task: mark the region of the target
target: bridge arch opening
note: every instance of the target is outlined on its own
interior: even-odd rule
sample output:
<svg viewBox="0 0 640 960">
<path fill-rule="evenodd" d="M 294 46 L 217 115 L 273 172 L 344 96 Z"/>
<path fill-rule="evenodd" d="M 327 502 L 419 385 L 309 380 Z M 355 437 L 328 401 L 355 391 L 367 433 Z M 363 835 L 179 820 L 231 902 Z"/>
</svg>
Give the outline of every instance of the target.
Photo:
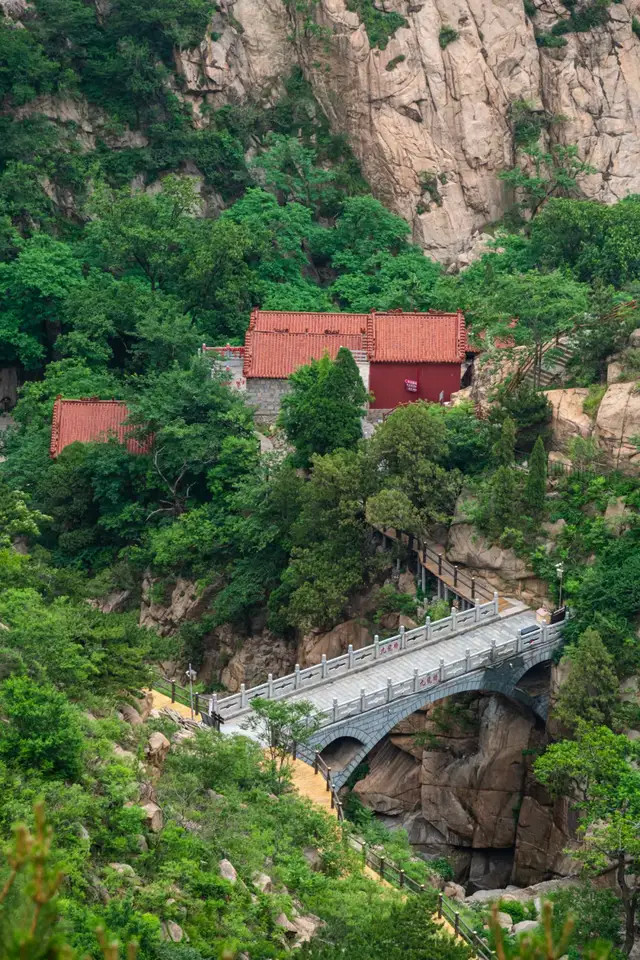
<svg viewBox="0 0 640 960">
<path fill-rule="evenodd" d="M 360 803 L 372 810 L 388 828 L 403 827 L 416 854 L 428 860 L 446 858 L 457 881 L 463 884 L 469 894 L 477 890 L 501 888 L 511 883 L 525 885 L 530 871 L 537 871 L 535 880 L 549 879 L 544 866 L 527 860 L 534 841 L 531 811 L 539 808 L 539 801 L 530 794 L 530 762 L 544 741 L 544 721 L 529 704 L 542 695 L 548 666 L 541 664 L 523 674 L 524 691 L 512 690 L 512 696 L 500 689 L 470 690 L 428 703 L 400 719 L 363 756 L 362 775 L 351 788 Z M 542 815 L 554 818 L 552 807 L 541 809 Z"/>
<path fill-rule="evenodd" d="M 348 736 L 343 736 L 337 738 L 323 748 L 320 755 L 326 764 L 330 767 L 334 775 L 346 768 L 357 755 L 361 753 L 365 745 L 361 741 L 354 737 Z"/>
</svg>

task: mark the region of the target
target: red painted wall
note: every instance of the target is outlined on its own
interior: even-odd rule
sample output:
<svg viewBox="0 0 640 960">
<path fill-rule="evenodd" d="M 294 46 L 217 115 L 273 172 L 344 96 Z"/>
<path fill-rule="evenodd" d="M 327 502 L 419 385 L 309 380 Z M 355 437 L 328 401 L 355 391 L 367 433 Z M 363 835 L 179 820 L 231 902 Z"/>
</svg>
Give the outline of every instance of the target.
<svg viewBox="0 0 640 960">
<path fill-rule="evenodd" d="M 418 400 L 438 401 L 440 392 L 444 390 L 444 400 L 449 401 L 451 393 L 460 389 L 461 371 L 460 363 L 442 363 L 422 364 L 400 363 L 370 363 L 370 390 L 375 396 L 371 408 L 393 408 L 401 404 Z M 417 380 L 418 387 L 417 392 L 409 392 L 405 386 L 405 380 Z"/>
</svg>

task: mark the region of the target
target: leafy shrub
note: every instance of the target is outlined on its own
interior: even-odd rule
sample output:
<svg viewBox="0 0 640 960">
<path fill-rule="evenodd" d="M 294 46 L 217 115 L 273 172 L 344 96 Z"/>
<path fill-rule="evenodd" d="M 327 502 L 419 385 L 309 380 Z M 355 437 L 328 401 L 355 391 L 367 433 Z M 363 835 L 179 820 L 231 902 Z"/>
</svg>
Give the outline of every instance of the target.
<svg viewBox="0 0 640 960">
<path fill-rule="evenodd" d="M 444 857 L 438 857 L 433 859 L 428 859 L 428 864 L 431 869 L 446 881 L 453 880 L 454 876 L 455 876 L 454 871 L 449 861 Z"/>
<path fill-rule="evenodd" d="M 532 450 L 539 435 L 545 443 L 550 434 L 551 408 L 546 395 L 526 383 L 522 383 L 515 391 L 509 392 L 500 387 L 497 392 L 497 404 L 490 413 L 490 421 L 501 425 L 506 417 L 510 418 L 516 423 L 516 450 L 520 453 L 527 453 Z"/>
<path fill-rule="evenodd" d="M 26 676 L 13 676 L 4 681 L 0 694 L 0 711 L 5 722 L 0 725 L 0 756 L 9 764 L 26 769 L 33 768 L 47 775 L 56 775 L 72 779 L 79 775 L 82 765 L 83 738 L 76 710 L 71 706 L 65 696 L 50 685 L 39 685 Z"/>
<path fill-rule="evenodd" d="M 365 27 L 370 45 L 381 50 L 385 49 L 390 39 L 400 27 L 409 26 L 406 18 L 393 11 L 388 12 L 379 9 L 372 0 L 347 0 L 347 9 L 358 14 Z"/>
<path fill-rule="evenodd" d="M 549 48 L 559 48 L 567 45 L 567 41 L 564 37 L 555 35 L 550 33 L 540 33 L 535 36 L 536 43 L 538 47 Z"/>
<path fill-rule="evenodd" d="M 442 206 L 442 199 L 439 192 L 438 182 L 438 178 L 435 173 L 428 171 L 424 171 L 419 174 L 419 182 L 423 196 L 425 193 L 429 194 L 431 201 L 435 202 L 438 206 Z"/>
<path fill-rule="evenodd" d="M 623 353 L 621 358 L 622 366 L 622 378 L 629 380 L 640 377 L 640 349 L 636 348 L 627 348 Z M 639 28 L 640 30 L 640 21 Z"/>
<path fill-rule="evenodd" d="M 518 901 L 501 899 L 499 902 L 499 911 L 509 914 L 514 924 L 523 921 L 525 918 L 525 905 Z"/>
<path fill-rule="evenodd" d="M 548 118 L 545 111 L 536 109 L 530 101 L 520 99 L 512 102 L 509 109 L 510 118 L 513 129 L 514 144 L 521 147 L 530 145 L 537 142 L 542 131 L 548 123 Z"/>
<path fill-rule="evenodd" d="M 533 18 L 537 13 L 537 9 L 535 5 L 532 0 L 523 0 L 524 9 L 526 14 L 529 18 Z"/>
<path fill-rule="evenodd" d="M 588 395 L 583 402 L 583 412 L 593 419 L 595 419 L 601 402 L 605 394 L 607 389 L 606 385 L 590 385 Z"/>
<path fill-rule="evenodd" d="M 537 911 L 533 901 L 522 902 L 508 899 L 501 899 L 498 905 L 500 911 L 506 913 L 511 917 L 514 924 L 518 923 L 524 920 L 537 920 Z"/>
<path fill-rule="evenodd" d="M 391 71 L 395 69 L 395 67 L 406 59 L 405 55 L 401 54 L 389 61 L 385 68 L 387 71 Z"/>
<path fill-rule="evenodd" d="M 427 610 L 427 614 L 433 622 L 443 619 L 449 616 L 451 612 L 449 603 L 441 597 L 430 604 Z"/>
<path fill-rule="evenodd" d="M 379 623 L 382 617 L 390 613 L 399 613 L 411 617 L 415 616 L 417 603 L 415 596 L 397 591 L 392 585 L 386 585 L 381 588 L 379 595 L 377 607 L 374 616 L 375 623 Z"/>
<path fill-rule="evenodd" d="M 640 20 L 634 16 L 631 24 L 633 33 L 640 39 Z"/>
<path fill-rule="evenodd" d="M 459 37 L 459 32 L 450 26 L 445 24 L 440 30 L 439 35 L 439 41 L 440 47 L 444 50 L 448 45 Z"/>
<path fill-rule="evenodd" d="M 557 21 L 552 27 L 551 34 L 557 36 L 572 32 L 586 32 L 595 27 L 603 25 L 609 21 L 608 6 L 610 0 L 593 0 L 583 5 L 565 3 L 570 9 L 569 18 Z"/>
</svg>

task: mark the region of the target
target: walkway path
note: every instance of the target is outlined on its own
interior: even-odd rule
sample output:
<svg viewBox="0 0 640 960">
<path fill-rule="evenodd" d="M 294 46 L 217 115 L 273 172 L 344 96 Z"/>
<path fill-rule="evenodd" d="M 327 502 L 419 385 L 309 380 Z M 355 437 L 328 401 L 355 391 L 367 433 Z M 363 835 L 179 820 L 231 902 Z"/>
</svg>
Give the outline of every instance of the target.
<svg viewBox="0 0 640 960">
<path fill-rule="evenodd" d="M 191 712 L 190 708 L 177 701 L 172 702 L 170 698 L 154 689 L 152 690 L 153 704 L 153 708 L 160 710 L 167 708 L 180 715 L 191 720 Z M 202 718 L 200 714 L 194 714 L 193 720 L 200 722 Z"/>
</svg>

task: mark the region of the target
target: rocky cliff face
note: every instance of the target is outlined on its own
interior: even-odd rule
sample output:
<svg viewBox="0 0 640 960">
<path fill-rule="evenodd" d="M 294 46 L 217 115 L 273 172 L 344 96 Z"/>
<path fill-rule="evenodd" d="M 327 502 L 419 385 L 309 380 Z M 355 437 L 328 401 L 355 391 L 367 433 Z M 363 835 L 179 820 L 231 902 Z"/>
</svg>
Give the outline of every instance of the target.
<svg viewBox="0 0 640 960">
<path fill-rule="evenodd" d="M 466 883 L 468 891 L 505 887 L 508 882 L 524 885 L 572 873 L 575 866 L 563 850 L 570 844 L 576 820 L 564 801 L 555 802 L 537 785 L 530 772 L 530 752 L 541 746 L 543 734 L 528 717 L 502 696 L 478 696 L 455 699 L 444 705 L 431 705 L 399 724 L 371 756 L 369 774 L 354 787 L 361 801 L 391 822 L 404 825 L 415 848 L 431 856 L 447 856 L 454 865 L 458 879 Z"/>
<path fill-rule="evenodd" d="M 345 0 L 320 0 L 289 5 L 285 0 L 227 0 L 215 28 L 218 38 L 177 56 L 177 66 L 185 81 L 186 93 L 198 113 L 204 103 L 221 103 L 268 96 L 295 62 L 301 64 L 335 131 L 346 133 L 373 190 L 411 223 L 414 237 L 430 255 L 444 262 L 464 263 L 483 241 L 483 227 L 502 216 L 510 200 L 497 174 L 515 160 L 509 104 L 521 98 L 565 121 L 553 126 L 550 135 L 558 143 L 577 144 L 581 156 L 599 172 L 583 179 L 584 195 L 610 202 L 640 189 L 640 45 L 630 26 L 635 0 L 610 5 L 608 22 L 585 33 L 566 35 L 567 45 L 557 49 L 537 47 L 532 20 L 525 15 L 522 0 L 435 0 L 380 0 L 375 7 L 400 14 L 407 24 L 396 30 L 383 51 L 372 45 L 358 14 L 347 9 Z M 560 0 L 536 0 L 535 30 L 544 33 L 567 12 Z M 438 36 L 445 25 L 459 33 L 443 50 Z M 424 175 L 433 183 L 430 191 L 424 190 Z"/>
</svg>

